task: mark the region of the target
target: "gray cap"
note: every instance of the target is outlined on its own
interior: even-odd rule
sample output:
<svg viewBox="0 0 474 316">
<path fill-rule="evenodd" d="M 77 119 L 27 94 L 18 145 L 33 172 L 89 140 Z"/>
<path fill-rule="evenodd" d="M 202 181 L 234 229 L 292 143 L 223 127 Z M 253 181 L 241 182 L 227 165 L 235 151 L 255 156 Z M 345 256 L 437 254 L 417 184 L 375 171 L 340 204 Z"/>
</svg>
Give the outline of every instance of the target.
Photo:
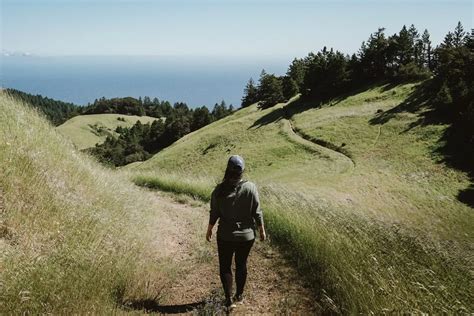
<svg viewBox="0 0 474 316">
<path fill-rule="evenodd" d="M 233 155 L 229 158 L 227 166 L 228 169 L 244 172 L 245 166 L 244 160 L 241 156 L 237 155 Z"/>
</svg>

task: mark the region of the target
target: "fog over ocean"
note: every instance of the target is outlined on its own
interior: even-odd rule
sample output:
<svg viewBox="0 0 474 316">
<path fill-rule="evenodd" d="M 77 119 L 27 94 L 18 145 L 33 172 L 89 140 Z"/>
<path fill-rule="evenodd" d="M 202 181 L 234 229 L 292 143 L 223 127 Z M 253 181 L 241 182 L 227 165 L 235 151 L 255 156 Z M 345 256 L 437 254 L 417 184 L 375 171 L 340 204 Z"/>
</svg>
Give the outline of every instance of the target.
<svg viewBox="0 0 474 316">
<path fill-rule="evenodd" d="M 224 99 L 229 104 L 239 107 L 245 85 L 251 76 L 257 82 L 262 69 L 278 75 L 284 74 L 293 57 L 275 59 L 249 58 L 184 57 L 132 56 L 81 56 L 59 57 L 19 56 L 1 56 L 0 74 L 1 86 L 5 88 L 12 88 L 82 105 L 104 96 L 105 98 L 130 96 L 134 97 L 145 96 L 155 97 L 172 102 L 185 102 L 191 107 L 206 105 L 210 107 Z"/>
</svg>

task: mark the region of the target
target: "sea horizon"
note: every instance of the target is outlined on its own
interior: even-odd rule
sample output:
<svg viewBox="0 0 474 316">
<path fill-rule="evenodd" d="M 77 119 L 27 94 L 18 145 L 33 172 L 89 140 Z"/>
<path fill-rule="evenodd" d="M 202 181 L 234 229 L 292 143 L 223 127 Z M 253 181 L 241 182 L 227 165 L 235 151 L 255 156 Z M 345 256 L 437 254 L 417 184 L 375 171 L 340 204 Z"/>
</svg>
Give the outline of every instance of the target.
<svg viewBox="0 0 474 316">
<path fill-rule="evenodd" d="M 119 97 L 149 97 L 172 102 L 184 102 L 193 108 L 205 105 L 212 108 L 215 103 L 219 103 L 223 100 L 238 109 L 245 85 L 251 77 L 257 82 L 262 69 L 269 73 L 283 75 L 294 57 L 277 57 L 267 58 L 263 56 L 254 57 L 250 56 L 239 57 L 227 56 L 184 56 L 162 55 L 88 55 L 50 56 L 27 54 L 13 54 L 7 57 L 4 52 L 1 58 L 1 87 L 14 89 L 80 105 L 86 105 L 102 97 L 108 98 Z"/>
</svg>

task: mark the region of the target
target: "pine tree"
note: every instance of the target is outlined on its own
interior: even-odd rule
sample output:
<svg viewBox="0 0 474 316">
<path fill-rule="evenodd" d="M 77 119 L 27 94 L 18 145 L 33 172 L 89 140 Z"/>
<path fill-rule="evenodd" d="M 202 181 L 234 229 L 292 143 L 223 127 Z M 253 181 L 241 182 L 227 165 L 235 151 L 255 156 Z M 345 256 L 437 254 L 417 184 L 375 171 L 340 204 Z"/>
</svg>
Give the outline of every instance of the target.
<svg viewBox="0 0 474 316">
<path fill-rule="evenodd" d="M 275 105 L 278 103 L 283 101 L 284 99 L 282 91 L 282 80 L 273 74 L 267 74 L 263 69 L 259 82 L 258 91 L 259 107 L 263 108 L 267 108 Z"/>
<path fill-rule="evenodd" d="M 453 45 L 456 47 L 460 47 L 464 45 L 466 40 L 466 34 L 460 21 L 459 21 L 454 31 L 453 36 Z"/>
<path fill-rule="evenodd" d="M 294 80 L 299 90 L 300 89 L 301 89 L 303 85 L 305 73 L 306 71 L 306 65 L 305 60 L 295 58 L 290 65 L 287 71 L 286 75 Z"/>
<path fill-rule="evenodd" d="M 454 46 L 454 34 L 452 32 L 448 32 L 445 37 L 443 41 L 440 45 L 441 48 L 450 48 Z"/>
<path fill-rule="evenodd" d="M 289 100 L 290 99 L 297 94 L 298 94 L 299 90 L 298 86 L 296 82 L 292 77 L 288 76 L 284 76 L 282 82 L 282 92 L 285 100 Z"/>
<path fill-rule="evenodd" d="M 471 29 L 471 33 L 466 35 L 467 39 L 466 40 L 466 47 L 472 51 L 473 53 L 474 51 L 474 29 Z"/>
<path fill-rule="evenodd" d="M 385 36 L 385 28 L 379 28 L 377 32 L 371 34 L 367 42 L 363 42 L 359 51 L 359 55 L 361 71 L 364 77 L 368 79 L 378 79 L 385 78 L 387 71 L 387 65 L 392 62 L 388 58 L 389 41 Z"/>
<path fill-rule="evenodd" d="M 408 32 L 410 36 L 411 44 L 411 54 L 412 52 L 411 60 L 415 62 L 415 64 L 421 67 L 422 65 L 421 57 L 422 49 L 422 42 L 420 38 L 419 33 L 415 26 L 412 24 L 409 29 Z"/>
<path fill-rule="evenodd" d="M 432 49 L 431 44 L 430 35 L 427 29 L 425 29 L 422 36 L 422 55 L 423 65 L 429 69 L 432 70 Z"/>
<path fill-rule="evenodd" d="M 245 88 L 244 89 L 244 94 L 242 98 L 242 102 L 241 105 L 242 107 L 246 107 L 257 102 L 258 100 L 258 90 L 254 83 L 253 78 L 250 78 Z"/>
<path fill-rule="evenodd" d="M 412 61 L 413 53 L 413 33 L 407 30 L 406 26 L 403 26 L 403 27 L 400 31 L 397 38 L 397 53 L 398 61 L 399 65 L 405 65 Z"/>
</svg>

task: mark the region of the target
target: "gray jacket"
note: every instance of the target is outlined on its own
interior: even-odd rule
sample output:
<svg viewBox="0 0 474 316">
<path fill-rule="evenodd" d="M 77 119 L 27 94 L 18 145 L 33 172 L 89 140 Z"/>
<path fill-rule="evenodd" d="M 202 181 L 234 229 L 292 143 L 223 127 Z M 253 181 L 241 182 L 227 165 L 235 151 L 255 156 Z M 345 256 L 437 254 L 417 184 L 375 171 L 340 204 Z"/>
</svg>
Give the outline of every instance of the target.
<svg viewBox="0 0 474 316">
<path fill-rule="evenodd" d="M 233 192 L 226 196 L 219 194 L 220 188 L 220 184 L 216 186 L 211 196 L 210 209 L 210 215 L 209 224 L 214 225 L 219 218 L 219 224 L 217 232 L 217 239 L 227 241 L 246 241 L 255 239 L 255 231 L 256 225 L 261 226 L 263 222 L 263 216 L 259 200 L 257 189 L 254 183 L 247 181 L 241 181 Z"/>
</svg>

